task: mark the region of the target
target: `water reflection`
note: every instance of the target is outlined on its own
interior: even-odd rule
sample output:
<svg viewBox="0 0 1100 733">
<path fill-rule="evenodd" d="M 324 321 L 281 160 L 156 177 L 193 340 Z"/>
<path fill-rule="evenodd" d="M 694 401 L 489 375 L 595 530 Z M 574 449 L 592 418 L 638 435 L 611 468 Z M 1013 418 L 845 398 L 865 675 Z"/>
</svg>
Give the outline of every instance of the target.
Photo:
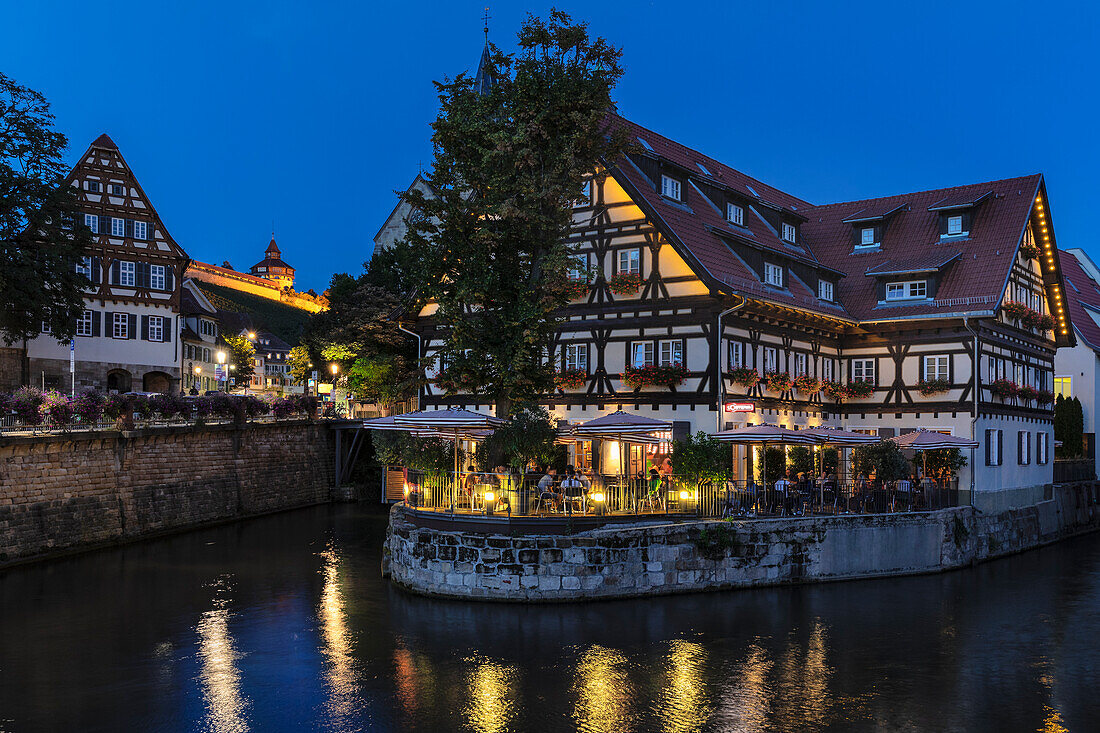
<svg viewBox="0 0 1100 733">
<path fill-rule="evenodd" d="M 665 680 L 655 707 L 662 730 L 672 733 L 697 730 L 712 715 L 707 693 L 706 674 L 706 650 L 701 644 L 679 640 L 672 642 L 666 657 Z"/>
<path fill-rule="evenodd" d="M 241 656 L 229 631 L 230 614 L 229 610 L 231 586 L 229 576 L 221 576 L 212 586 L 215 592 L 213 601 L 214 609 L 202 613 L 196 629 L 199 640 L 198 654 L 200 665 L 200 682 L 202 689 L 204 704 L 203 730 L 212 733 L 242 733 L 249 730 L 247 716 L 249 701 L 241 690 L 241 674 L 237 664 Z"/>
<path fill-rule="evenodd" d="M 574 686 L 575 703 L 573 718 L 579 730 L 600 733 L 610 732 L 625 733 L 634 729 L 637 719 L 634 712 L 636 693 L 628 675 L 628 659 L 621 652 L 595 645 L 585 649 L 578 660 Z"/>
<path fill-rule="evenodd" d="M 735 731 L 757 731 L 763 729 L 769 715 L 771 699 L 769 684 L 769 677 L 774 664 L 761 644 L 755 642 L 749 646 L 747 655 L 718 685 L 716 719 L 720 721 L 722 730 Z"/>
<path fill-rule="evenodd" d="M 347 623 L 344 599 L 339 584 L 341 558 L 331 546 L 321 553 L 323 582 L 318 614 L 320 619 L 323 644 L 322 651 L 326 661 L 324 676 L 327 695 L 326 714 L 328 724 L 335 730 L 346 730 L 357 716 L 362 704 L 351 636 Z"/>
<path fill-rule="evenodd" d="M 480 733 L 497 733 L 511 729 L 516 718 L 519 695 L 520 674 L 517 667 L 478 657 L 471 657 L 463 661 L 470 666 L 466 682 L 467 703 L 465 709 L 465 716 L 469 728 Z"/>
</svg>

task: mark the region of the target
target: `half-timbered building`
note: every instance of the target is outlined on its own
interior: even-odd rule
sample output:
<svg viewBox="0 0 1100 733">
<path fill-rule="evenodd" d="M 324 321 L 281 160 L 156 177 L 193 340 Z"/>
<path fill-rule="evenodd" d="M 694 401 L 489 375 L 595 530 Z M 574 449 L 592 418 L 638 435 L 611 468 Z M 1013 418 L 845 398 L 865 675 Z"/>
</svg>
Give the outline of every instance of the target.
<svg viewBox="0 0 1100 733">
<path fill-rule="evenodd" d="M 672 421 L 678 432 L 723 429 L 764 422 L 797 428 L 825 425 L 889 436 L 923 427 L 980 441 L 961 477 L 961 486 L 975 489 L 975 503 L 989 507 L 1032 503 L 1051 480 L 1053 439 L 1050 405 L 1055 349 L 1074 343 L 1043 179 L 1038 175 L 859 201 L 815 206 L 616 115 L 610 121 L 632 137 L 633 151 L 599 169 L 585 184 L 586 198 L 576 204 L 569 243 L 577 260 L 578 295 L 562 312 L 556 339 L 547 348 L 563 379 L 546 403 L 564 421 L 583 421 L 620 408 Z M 447 394 L 430 380 L 420 396 L 421 408 L 455 405 L 492 409 L 473 395 Z M 434 325 L 430 303 L 414 322 L 427 356 L 447 337 Z M 391 216 L 387 240 L 400 239 Z"/>
<path fill-rule="evenodd" d="M 75 354 L 76 387 L 120 391 L 177 392 L 180 381 L 179 325 L 180 283 L 189 257 L 172 238 L 115 143 L 105 133 L 95 140 L 65 179 L 79 194 L 80 206 L 77 216 L 92 232 L 93 244 L 77 268 L 91 281 L 85 296 L 86 308 L 78 323 L 73 343 L 60 343 L 46 331 L 28 343 L 27 352 L 32 384 L 40 380 L 48 387 L 70 388 L 70 348 Z"/>
</svg>

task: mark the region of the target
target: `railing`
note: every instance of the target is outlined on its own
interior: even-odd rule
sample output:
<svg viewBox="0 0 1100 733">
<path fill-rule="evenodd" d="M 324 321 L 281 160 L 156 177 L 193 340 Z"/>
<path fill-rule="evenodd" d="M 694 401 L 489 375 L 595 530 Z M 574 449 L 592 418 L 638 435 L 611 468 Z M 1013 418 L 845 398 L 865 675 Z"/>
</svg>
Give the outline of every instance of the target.
<svg viewBox="0 0 1100 733">
<path fill-rule="evenodd" d="M 1097 479 L 1095 461 L 1091 459 L 1063 459 L 1055 458 L 1053 466 L 1053 482 L 1058 483 L 1093 480 Z"/>
<path fill-rule="evenodd" d="M 886 484 L 875 482 L 804 481 L 765 487 L 743 481 L 705 482 L 698 485 L 680 476 L 665 475 L 655 480 L 607 475 L 587 475 L 578 486 L 563 483 L 560 477 L 498 473 L 460 472 L 457 484 L 453 473 L 438 474 L 407 470 L 403 497 L 407 505 L 420 510 L 461 514 L 477 514 L 513 517 L 558 517 L 576 515 L 613 516 L 641 516 L 754 517 L 931 511 L 969 503 L 969 492 L 959 492 L 957 479 L 890 482 Z"/>
</svg>

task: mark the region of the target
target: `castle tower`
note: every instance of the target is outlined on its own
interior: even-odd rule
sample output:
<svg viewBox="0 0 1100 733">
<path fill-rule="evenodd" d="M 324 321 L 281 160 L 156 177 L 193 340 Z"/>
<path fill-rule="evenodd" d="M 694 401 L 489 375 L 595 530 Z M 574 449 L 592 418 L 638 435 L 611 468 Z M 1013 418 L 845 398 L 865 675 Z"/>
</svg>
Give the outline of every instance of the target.
<svg viewBox="0 0 1100 733">
<path fill-rule="evenodd" d="M 276 243 L 273 232 L 271 240 L 265 252 L 265 258 L 251 267 L 249 271 L 252 275 L 276 282 L 282 288 L 293 288 L 295 269 L 281 259 L 281 252 Z"/>
</svg>

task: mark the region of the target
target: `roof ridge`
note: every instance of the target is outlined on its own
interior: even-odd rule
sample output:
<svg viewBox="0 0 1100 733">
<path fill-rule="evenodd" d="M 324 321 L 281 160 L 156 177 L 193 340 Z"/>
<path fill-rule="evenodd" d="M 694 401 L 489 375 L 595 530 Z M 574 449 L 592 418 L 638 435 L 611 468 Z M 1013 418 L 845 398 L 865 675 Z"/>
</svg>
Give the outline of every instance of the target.
<svg viewBox="0 0 1100 733">
<path fill-rule="evenodd" d="M 1034 179 L 1043 175 L 1039 172 L 1020 176 L 1009 177 L 987 181 L 983 181 L 940 188 L 933 188 L 917 191 L 905 192 L 870 198 L 835 202 L 817 205 L 810 205 L 812 210 L 824 209 L 839 206 L 865 204 L 886 199 L 908 196 L 919 196 L 932 193 L 949 192 L 977 186 L 994 185 L 1010 181 Z"/>
</svg>

